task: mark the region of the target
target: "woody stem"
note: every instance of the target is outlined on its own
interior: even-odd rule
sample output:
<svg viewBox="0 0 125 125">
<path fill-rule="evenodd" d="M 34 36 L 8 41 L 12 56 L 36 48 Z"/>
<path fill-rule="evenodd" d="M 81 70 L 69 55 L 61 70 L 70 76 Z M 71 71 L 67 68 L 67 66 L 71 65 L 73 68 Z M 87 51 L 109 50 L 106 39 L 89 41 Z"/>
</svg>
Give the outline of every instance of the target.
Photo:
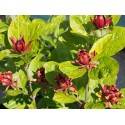
<svg viewBox="0 0 125 125">
<path fill-rule="evenodd" d="M 85 104 L 87 103 L 88 95 L 88 71 L 87 73 L 86 80 L 85 93 L 85 102 L 84 100 Z"/>
<path fill-rule="evenodd" d="M 31 82 L 29 74 L 28 69 L 28 65 L 26 65 L 25 69 L 26 67 L 26 73 L 28 78 L 29 84 L 29 86 L 31 94 L 30 96 L 34 104 L 34 105 L 36 109 L 36 105 L 35 96 L 33 96 L 33 94 L 32 81 Z"/>
</svg>

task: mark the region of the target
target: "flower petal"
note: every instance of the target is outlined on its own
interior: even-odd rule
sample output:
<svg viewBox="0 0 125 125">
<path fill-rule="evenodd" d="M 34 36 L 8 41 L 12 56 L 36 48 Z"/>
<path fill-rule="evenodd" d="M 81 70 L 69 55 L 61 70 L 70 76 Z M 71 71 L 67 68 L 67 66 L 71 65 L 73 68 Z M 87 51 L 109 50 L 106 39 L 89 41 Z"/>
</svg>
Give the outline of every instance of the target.
<svg viewBox="0 0 125 125">
<path fill-rule="evenodd" d="M 106 25 L 105 23 L 106 26 L 110 24 L 112 20 L 111 16 L 110 18 L 106 19 Z"/>
<path fill-rule="evenodd" d="M 17 40 L 13 37 L 12 36 L 9 38 L 14 46 L 14 48 Z"/>
<path fill-rule="evenodd" d="M 32 42 L 33 41 L 29 41 L 25 46 L 24 50 L 27 50 Z"/>
</svg>

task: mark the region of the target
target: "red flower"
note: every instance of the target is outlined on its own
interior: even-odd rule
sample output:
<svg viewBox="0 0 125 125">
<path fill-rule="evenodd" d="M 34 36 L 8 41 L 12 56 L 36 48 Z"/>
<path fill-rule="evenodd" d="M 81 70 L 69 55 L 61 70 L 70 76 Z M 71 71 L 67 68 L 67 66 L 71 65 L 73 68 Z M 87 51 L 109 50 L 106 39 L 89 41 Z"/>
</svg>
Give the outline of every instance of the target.
<svg viewBox="0 0 125 125">
<path fill-rule="evenodd" d="M 48 83 L 45 77 L 45 69 L 46 68 L 42 67 L 38 70 L 40 71 L 37 71 L 36 76 L 37 74 L 37 81 L 36 81 L 39 85 L 39 83 L 42 84 L 43 87 L 46 92 L 47 87 L 48 89 L 48 84 L 46 83 Z"/>
<path fill-rule="evenodd" d="M 94 56 L 96 55 L 95 50 L 93 53 L 89 54 L 87 50 L 79 50 L 77 56 L 78 60 L 74 61 L 71 61 L 72 64 L 76 64 L 80 65 L 79 71 L 80 70 L 82 70 L 85 66 L 89 71 L 90 69 L 90 67 L 95 68 L 97 67 L 98 63 L 97 61 L 91 61 Z"/>
<path fill-rule="evenodd" d="M 93 20 L 92 18 L 91 21 L 96 28 L 98 29 L 103 28 L 111 23 L 112 19 L 111 17 L 107 19 L 106 19 L 104 15 L 96 15 Z"/>
<path fill-rule="evenodd" d="M 8 72 L 1 73 L 0 76 L 0 84 L 4 85 L 2 86 L 7 86 L 6 90 L 4 91 L 6 92 L 10 86 L 15 89 L 16 87 L 15 83 L 14 83 L 12 78 L 13 76 L 12 72 L 8 71 Z"/>
<path fill-rule="evenodd" d="M 56 92 L 60 92 L 65 91 L 66 95 L 68 95 L 68 90 L 73 92 L 77 93 L 76 87 L 77 86 L 73 85 L 72 80 L 73 79 L 65 77 L 60 74 L 57 74 L 59 75 L 55 78 L 55 82 L 59 85 L 57 85 L 58 90 L 57 88 Z"/>
<path fill-rule="evenodd" d="M 102 87 L 102 91 L 101 89 L 99 93 L 101 95 L 100 100 L 105 101 L 106 101 L 106 105 L 105 103 L 106 108 L 110 107 L 111 109 L 112 105 L 113 104 L 119 104 L 121 103 L 117 100 L 120 98 L 123 98 L 123 94 L 121 93 L 119 93 L 119 89 L 115 87 L 117 86 L 113 85 L 109 86 L 111 85 L 105 85 Z"/>
<path fill-rule="evenodd" d="M 13 37 L 11 35 L 10 39 L 13 45 L 13 47 L 12 47 L 14 51 L 18 52 L 19 53 L 28 52 L 30 50 L 29 47 L 32 41 L 30 41 L 25 45 L 24 37 L 23 36 L 18 40 L 17 40 Z"/>
<path fill-rule="evenodd" d="M 44 81 L 45 79 L 45 68 L 41 67 L 39 71 L 37 73 L 37 77 L 38 81 Z"/>
</svg>

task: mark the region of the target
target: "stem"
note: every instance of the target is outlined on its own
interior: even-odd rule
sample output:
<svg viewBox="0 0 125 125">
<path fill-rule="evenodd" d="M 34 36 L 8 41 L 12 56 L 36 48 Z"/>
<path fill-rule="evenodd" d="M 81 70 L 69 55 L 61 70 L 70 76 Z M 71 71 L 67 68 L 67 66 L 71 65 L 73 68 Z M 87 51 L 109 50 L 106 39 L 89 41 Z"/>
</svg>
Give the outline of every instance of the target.
<svg viewBox="0 0 125 125">
<path fill-rule="evenodd" d="M 84 100 L 85 104 L 87 103 L 88 95 L 88 71 L 87 73 L 86 80 L 85 93 L 85 102 Z"/>
<path fill-rule="evenodd" d="M 31 94 L 30 96 L 34 104 L 34 105 L 36 109 L 36 105 L 35 96 L 33 96 L 33 94 L 32 81 L 31 82 L 29 74 L 28 69 L 28 65 L 26 65 L 25 69 L 26 67 L 26 73 L 28 78 L 29 84 L 29 86 Z"/>
</svg>

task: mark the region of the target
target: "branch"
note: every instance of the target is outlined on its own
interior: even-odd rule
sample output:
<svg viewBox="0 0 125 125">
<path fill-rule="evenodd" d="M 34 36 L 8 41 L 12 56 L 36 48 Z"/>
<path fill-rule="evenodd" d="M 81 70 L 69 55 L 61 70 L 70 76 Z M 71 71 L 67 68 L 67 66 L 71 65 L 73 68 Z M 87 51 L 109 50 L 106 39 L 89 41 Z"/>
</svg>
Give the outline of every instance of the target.
<svg viewBox="0 0 125 125">
<path fill-rule="evenodd" d="M 29 84 L 29 86 L 31 94 L 30 96 L 34 103 L 35 107 L 36 107 L 35 95 L 34 97 L 33 95 L 33 91 L 32 84 L 32 80 L 30 78 L 28 70 L 28 65 L 26 65 L 25 70 L 26 68 L 26 73 L 28 78 Z"/>
<path fill-rule="evenodd" d="M 87 103 L 88 95 L 88 71 L 87 73 L 86 80 L 85 93 L 85 102 L 84 100 L 85 104 Z"/>
</svg>

